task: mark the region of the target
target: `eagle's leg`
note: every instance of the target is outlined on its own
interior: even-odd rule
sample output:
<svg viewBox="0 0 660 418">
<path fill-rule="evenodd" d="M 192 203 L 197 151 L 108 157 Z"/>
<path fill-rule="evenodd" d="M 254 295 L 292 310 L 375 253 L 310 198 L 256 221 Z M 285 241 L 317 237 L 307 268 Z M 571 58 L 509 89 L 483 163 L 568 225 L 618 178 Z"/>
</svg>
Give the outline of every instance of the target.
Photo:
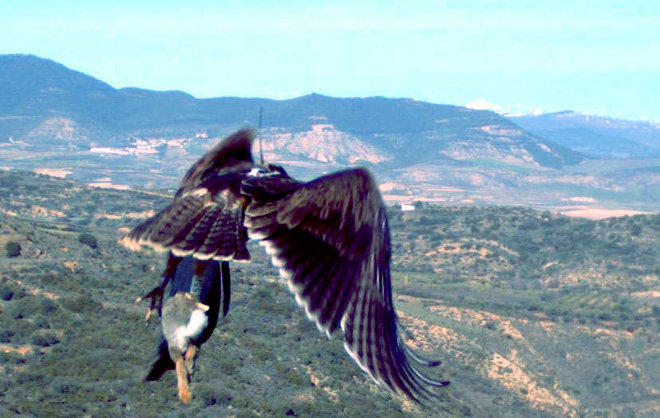
<svg viewBox="0 0 660 418">
<path fill-rule="evenodd" d="M 162 275 L 162 280 L 160 284 L 143 296 L 136 299 L 136 304 L 146 299 L 150 299 L 150 307 L 145 318 L 148 324 L 154 311 L 156 311 L 159 317 L 161 317 L 164 294 L 165 288 L 174 276 L 176 269 L 182 258 L 174 256 L 170 253 L 166 267 Z"/>
<path fill-rule="evenodd" d="M 194 265 L 194 275 L 191 282 L 190 292 L 193 297 L 196 301 L 200 301 L 205 279 L 204 273 L 208 263 L 207 261 L 195 260 Z"/>
</svg>

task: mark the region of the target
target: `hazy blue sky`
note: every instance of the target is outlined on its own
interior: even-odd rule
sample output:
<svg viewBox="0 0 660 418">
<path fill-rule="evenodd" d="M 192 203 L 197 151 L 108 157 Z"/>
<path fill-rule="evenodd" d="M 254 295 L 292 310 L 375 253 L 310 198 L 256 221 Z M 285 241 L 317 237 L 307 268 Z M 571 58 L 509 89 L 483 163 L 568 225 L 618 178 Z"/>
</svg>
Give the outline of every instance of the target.
<svg viewBox="0 0 660 418">
<path fill-rule="evenodd" d="M 250 1 L 216 1 L 120 0 L 108 1 L 0 0 L 0 53 L 30 53 L 59 62 L 119 87 L 133 86 L 159 90 L 181 90 L 199 97 L 234 96 L 290 98 L 314 92 L 335 96 L 363 96 L 412 97 L 436 103 L 465 105 L 472 102 L 493 103 L 510 112 L 540 110 L 547 112 L 565 109 L 631 119 L 660 120 L 660 1 L 577 1 L 490 1 L 454 0 L 358 1 Z"/>
</svg>

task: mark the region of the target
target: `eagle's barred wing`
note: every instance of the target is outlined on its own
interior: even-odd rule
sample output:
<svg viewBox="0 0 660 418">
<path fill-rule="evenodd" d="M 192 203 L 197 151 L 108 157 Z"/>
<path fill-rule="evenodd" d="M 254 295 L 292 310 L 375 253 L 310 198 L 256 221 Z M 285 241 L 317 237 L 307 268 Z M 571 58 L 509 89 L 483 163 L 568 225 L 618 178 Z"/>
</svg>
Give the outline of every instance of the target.
<svg viewBox="0 0 660 418">
<path fill-rule="evenodd" d="M 392 300 L 390 276 L 390 240 L 385 207 L 375 183 L 365 169 L 353 169 L 323 177 L 302 185 L 286 185 L 289 189 L 283 192 L 269 185 L 263 185 L 258 178 L 244 180 L 242 191 L 250 197 L 251 201 L 246 210 L 245 223 L 252 237 L 261 239 L 295 295 L 297 300 L 321 330 L 329 335 L 340 326 L 345 334 L 345 348 L 354 360 L 377 382 L 418 401 L 432 397 L 431 386 L 444 386 L 449 383 L 434 380 L 425 376 L 411 365 L 398 338 L 397 319 Z"/>
<path fill-rule="evenodd" d="M 138 250 L 145 246 L 162 251 L 170 251 L 175 255 L 181 257 L 191 255 L 197 259 L 234 260 L 248 260 L 250 256 L 245 244 L 248 240 L 247 231 L 243 224 L 244 210 L 247 201 L 240 195 L 241 181 L 254 166 L 251 154 L 251 146 L 254 136 L 250 130 L 242 130 L 226 138 L 203 156 L 188 170 L 172 202 L 152 218 L 139 225 L 119 242 L 130 249 Z"/>
<path fill-rule="evenodd" d="M 170 251 L 175 255 L 181 257 L 191 255 L 198 259 L 235 260 L 249 260 L 249 254 L 245 246 L 248 239 L 246 230 L 243 224 L 243 214 L 242 207 L 232 208 L 227 206 L 226 202 L 220 199 L 216 202 L 210 201 L 208 190 L 205 194 L 190 194 L 182 198 L 176 199 L 169 205 L 154 216 L 135 228 L 121 240 L 122 244 L 131 250 L 139 250 L 143 247 L 149 247 L 159 251 Z"/>
</svg>

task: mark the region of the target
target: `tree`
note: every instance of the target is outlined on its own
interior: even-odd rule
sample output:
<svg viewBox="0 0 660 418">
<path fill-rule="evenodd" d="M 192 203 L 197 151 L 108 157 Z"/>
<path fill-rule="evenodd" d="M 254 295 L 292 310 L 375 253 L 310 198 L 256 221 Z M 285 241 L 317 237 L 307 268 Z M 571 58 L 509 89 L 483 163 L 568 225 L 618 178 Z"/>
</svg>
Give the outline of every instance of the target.
<svg viewBox="0 0 660 418">
<path fill-rule="evenodd" d="M 640 235 L 642 231 L 642 228 L 639 224 L 635 223 L 634 223 L 631 228 L 631 235 L 634 236 L 638 236 Z"/>
</svg>

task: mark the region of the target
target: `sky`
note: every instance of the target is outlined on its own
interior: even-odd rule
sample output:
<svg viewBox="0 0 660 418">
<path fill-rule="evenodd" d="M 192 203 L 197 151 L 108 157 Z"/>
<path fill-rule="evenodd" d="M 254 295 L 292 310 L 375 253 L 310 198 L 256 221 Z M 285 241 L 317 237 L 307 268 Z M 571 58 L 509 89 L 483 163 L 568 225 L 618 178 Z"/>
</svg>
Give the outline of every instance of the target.
<svg viewBox="0 0 660 418">
<path fill-rule="evenodd" d="M 180 90 L 198 97 L 238 96 L 286 99 L 314 93 L 340 97 L 384 96 L 413 98 L 430 102 L 493 109 L 502 113 L 551 112 L 570 109 L 587 114 L 637 120 L 660 121 L 660 1 L 503 0 L 311 1 L 199 0 L 195 1 L 143 0 L 83 1 L 75 0 L 0 0 L 0 54 L 25 53 L 51 59 L 117 87 L 138 87 L 156 90 Z"/>
</svg>

